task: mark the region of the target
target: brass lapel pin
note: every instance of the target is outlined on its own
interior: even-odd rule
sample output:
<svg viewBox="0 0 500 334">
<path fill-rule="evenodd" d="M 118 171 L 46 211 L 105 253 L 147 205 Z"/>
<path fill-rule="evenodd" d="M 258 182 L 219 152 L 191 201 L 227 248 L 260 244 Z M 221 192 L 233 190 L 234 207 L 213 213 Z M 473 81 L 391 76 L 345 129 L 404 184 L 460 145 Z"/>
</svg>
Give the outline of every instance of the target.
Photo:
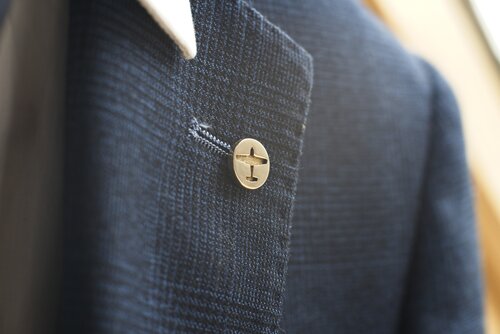
<svg viewBox="0 0 500 334">
<path fill-rule="evenodd" d="M 236 178 L 243 187 L 252 190 L 260 188 L 266 181 L 269 175 L 270 169 L 270 163 L 268 154 L 264 146 L 257 140 L 250 138 L 246 138 L 237 142 L 234 146 L 232 158 L 233 169 Z"/>
</svg>

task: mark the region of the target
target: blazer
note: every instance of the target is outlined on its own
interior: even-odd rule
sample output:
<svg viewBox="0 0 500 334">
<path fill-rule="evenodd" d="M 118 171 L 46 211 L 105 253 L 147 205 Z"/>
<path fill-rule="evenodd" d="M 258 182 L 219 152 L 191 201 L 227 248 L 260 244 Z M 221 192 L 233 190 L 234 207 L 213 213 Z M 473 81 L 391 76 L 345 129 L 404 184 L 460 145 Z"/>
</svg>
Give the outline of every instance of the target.
<svg viewBox="0 0 500 334">
<path fill-rule="evenodd" d="M 404 50 L 385 28 L 356 1 L 226 0 L 191 0 L 199 54 L 191 61 L 184 60 L 176 47 L 136 0 L 74 0 L 70 4 L 65 164 L 64 265 L 61 311 L 61 330 L 66 333 L 95 332 L 124 333 L 458 333 L 482 333 L 482 299 L 473 208 L 458 109 L 449 87 L 429 64 Z M 271 163 L 270 177 L 262 188 L 251 192 L 234 181 L 228 162 L 234 142 L 247 137 L 258 139 L 266 147 Z"/>
</svg>

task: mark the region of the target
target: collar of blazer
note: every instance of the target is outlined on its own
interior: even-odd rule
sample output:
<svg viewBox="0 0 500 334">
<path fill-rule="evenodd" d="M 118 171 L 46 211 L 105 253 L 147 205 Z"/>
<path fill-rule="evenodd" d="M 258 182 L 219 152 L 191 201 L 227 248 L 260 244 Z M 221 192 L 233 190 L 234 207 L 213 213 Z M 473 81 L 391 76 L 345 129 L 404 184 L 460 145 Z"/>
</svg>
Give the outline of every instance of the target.
<svg viewBox="0 0 500 334">
<path fill-rule="evenodd" d="M 159 25 L 170 37 L 174 41 L 181 51 L 185 59 L 193 59 L 196 55 L 197 51 L 195 33 L 191 10 L 190 1 L 188 0 L 138 0 Z"/>
</svg>

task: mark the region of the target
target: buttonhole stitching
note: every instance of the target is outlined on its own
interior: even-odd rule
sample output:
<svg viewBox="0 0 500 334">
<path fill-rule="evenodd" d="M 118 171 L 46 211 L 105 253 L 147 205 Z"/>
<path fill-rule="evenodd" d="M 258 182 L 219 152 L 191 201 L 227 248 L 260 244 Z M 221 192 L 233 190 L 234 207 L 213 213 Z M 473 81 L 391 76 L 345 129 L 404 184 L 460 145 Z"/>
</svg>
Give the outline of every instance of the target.
<svg viewBox="0 0 500 334">
<path fill-rule="evenodd" d="M 190 125 L 189 130 L 190 135 L 197 141 L 214 152 L 225 155 L 230 155 L 231 149 L 231 145 L 220 139 L 208 131 L 211 127 L 211 126 L 205 123 L 199 121 L 195 118 L 193 118 Z"/>
</svg>

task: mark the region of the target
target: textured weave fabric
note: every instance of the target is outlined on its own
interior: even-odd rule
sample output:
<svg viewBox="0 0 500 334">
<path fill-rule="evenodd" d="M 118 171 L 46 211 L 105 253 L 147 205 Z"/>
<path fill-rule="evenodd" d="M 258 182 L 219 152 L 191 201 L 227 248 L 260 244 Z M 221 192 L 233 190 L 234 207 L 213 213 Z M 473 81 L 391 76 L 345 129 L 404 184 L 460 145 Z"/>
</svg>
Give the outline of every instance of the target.
<svg viewBox="0 0 500 334">
<path fill-rule="evenodd" d="M 177 48 L 136 1 L 72 1 L 70 34 L 68 115 L 67 119 L 66 232 L 65 286 L 63 306 L 63 332 L 227 332 L 271 333 L 278 330 L 282 306 L 292 208 L 296 188 L 299 157 L 312 80 L 311 56 L 247 5 L 237 1 L 193 2 L 193 14 L 200 44 L 196 59 L 188 62 L 182 59 Z M 263 189 L 253 193 L 243 189 L 231 177 L 228 145 L 246 137 L 256 138 L 264 144 L 271 158 L 271 176 Z"/>
<path fill-rule="evenodd" d="M 311 108 L 307 123 L 293 223 L 283 327 L 290 333 L 482 333 L 482 307 L 475 227 L 458 110 L 452 94 L 433 69 L 401 48 L 391 35 L 355 1 L 284 1 L 257 0 L 253 2 L 259 10 L 311 53 L 315 66 Z"/>
<path fill-rule="evenodd" d="M 283 329 L 289 333 L 481 333 L 481 296 L 473 215 L 458 112 L 450 91 L 431 67 L 408 53 L 353 0 L 313 1 L 257 0 L 248 4 L 238 0 L 191 1 L 199 51 L 195 61 L 183 61 L 179 51 L 136 1 L 77 0 L 71 2 L 65 189 L 65 260 L 61 331 L 66 332 L 161 333 L 278 333 Z M 247 136 L 260 140 L 270 154 L 271 172 L 267 183 L 257 191 L 244 190 L 232 178 L 228 163 L 231 144 Z"/>
</svg>

